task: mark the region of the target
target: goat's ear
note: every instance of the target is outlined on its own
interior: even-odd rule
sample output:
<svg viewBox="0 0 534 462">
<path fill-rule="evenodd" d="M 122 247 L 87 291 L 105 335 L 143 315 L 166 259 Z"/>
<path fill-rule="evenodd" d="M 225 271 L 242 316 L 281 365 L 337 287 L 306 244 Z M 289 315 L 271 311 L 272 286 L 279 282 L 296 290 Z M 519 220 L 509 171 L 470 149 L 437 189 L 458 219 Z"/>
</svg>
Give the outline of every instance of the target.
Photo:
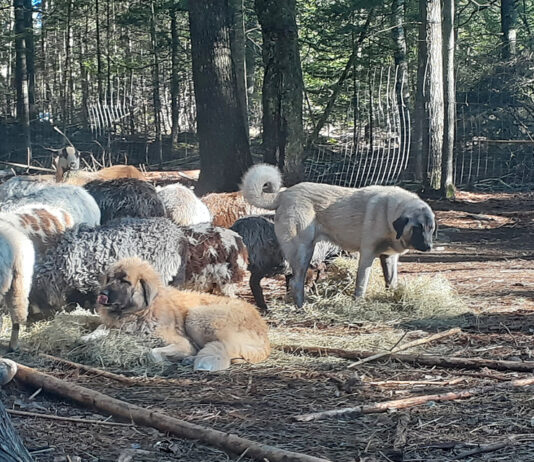
<svg viewBox="0 0 534 462">
<path fill-rule="evenodd" d="M 396 239 L 400 239 L 404 231 L 404 229 L 409 219 L 405 216 L 401 215 L 400 217 L 396 219 L 393 223 L 393 226 L 396 232 Z"/>
<path fill-rule="evenodd" d="M 157 286 L 156 286 L 149 281 L 145 279 L 141 278 L 139 281 L 143 293 L 143 297 L 147 307 L 149 307 L 152 303 L 157 294 Z"/>
</svg>

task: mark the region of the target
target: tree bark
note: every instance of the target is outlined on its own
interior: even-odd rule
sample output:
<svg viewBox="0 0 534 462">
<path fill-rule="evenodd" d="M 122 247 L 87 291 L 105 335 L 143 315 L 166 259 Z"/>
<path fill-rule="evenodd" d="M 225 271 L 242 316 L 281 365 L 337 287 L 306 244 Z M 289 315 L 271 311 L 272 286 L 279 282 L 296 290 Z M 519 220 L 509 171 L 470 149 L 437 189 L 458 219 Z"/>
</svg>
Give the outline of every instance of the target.
<svg viewBox="0 0 534 462">
<path fill-rule="evenodd" d="M 29 109 L 30 118 L 34 116 L 35 110 L 35 45 L 33 29 L 33 9 L 32 0 L 24 0 L 24 13 L 25 33 L 26 55 L 26 61 L 28 80 L 28 87 Z"/>
<path fill-rule="evenodd" d="M 230 0 L 229 3 L 231 15 L 231 24 L 230 35 L 231 53 L 235 68 L 236 75 L 237 93 L 243 113 L 243 119 L 247 136 L 249 136 L 248 113 L 248 99 L 247 94 L 246 71 L 245 32 L 243 5 L 243 0 Z"/>
<path fill-rule="evenodd" d="M 160 71 L 158 50 L 156 22 L 156 15 L 154 1 L 151 1 L 150 34 L 153 60 L 152 67 L 152 84 L 153 104 L 154 116 L 155 134 L 156 150 L 160 168 L 161 168 L 163 160 L 162 145 L 161 120 L 161 108 L 160 85 Z"/>
<path fill-rule="evenodd" d="M 518 20 L 518 10 L 517 6 L 518 0 L 501 0 L 501 20 L 502 42 L 502 57 L 506 60 L 516 56 L 516 44 Z"/>
<path fill-rule="evenodd" d="M 264 75 L 262 98 L 263 112 L 263 139 L 264 161 L 278 166 L 284 172 L 285 184 L 289 186 L 303 179 L 304 135 L 302 119 L 303 83 L 298 43 L 298 34 L 296 21 L 295 0 L 255 0 L 255 7 L 262 30 Z"/>
<path fill-rule="evenodd" d="M 454 179 L 453 174 L 455 130 L 456 103 L 455 96 L 455 80 L 454 69 L 455 47 L 454 26 L 455 0 L 443 0 L 443 47 L 444 91 L 444 100 L 445 108 L 444 129 L 443 152 L 441 182 L 442 195 L 449 199 L 454 199 L 455 195 Z"/>
<path fill-rule="evenodd" d="M 26 33 L 24 13 L 24 0 L 14 0 L 15 42 L 16 61 L 15 64 L 15 80 L 17 96 L 17 118 L 23 130 L 24 145 L 26 150 L 27 160 L 27 164 L 30 165 L 32 157 L 31 137 L 30 128 L 30 112 L 26 58 L 26 43 L 25 39 Z"/>
<path fill-rule="evenodd" d="M 171 107 L 171 150 L 174 151 L 174 148 L 178 141 L 178 135 L 180 130 L 179 123 L 179 95 L 180 87 L 179 64 L 179 38 L 178 31 L 177 8 L 173 5 L 170 10 L 171 22 L 171 74 L 170 85 Z"/>
<path fill-rule="evenodd" d="M 231 56 L 230 37 L 230 24 L 228 0 L 207 0 L 189 3 L 189 15 L 192 51 L 193 77 L 196 101 L 201 171 L 197 188 L 198 193 L 233 191 L 237 190 L 242 176 L 252 163 L 243 117 L 243 113 L 238 96 L 236 76 Z"/>
<path fill-rule="evenodd" d="M 418 53 L 417 76 L 415 103 L 414 135 L 413 137 L 414 167 L 415 178 L 422 184 L 424 181 L 424 172 L 426 172 L 426 167 L 428 159 L 425 145 L 428 138 L 424 136 L 427 125 L 426 121 L 424 96 L 425 92 L 424 88 L 427 58 L 426 33 L 425 17 L 426 15 L 426 0 L 419 0 L 419 8 L 420 22 L 418 34 Z"/>
<path fill-rule="evenodd" d="M 99 101 L 103 103 L 104 97 L 103 93 L 102 72 L 102 64 L 101 41 L 100 30 L 99 7 L 99 0 L 95 0 L 95 16 L 96 38 L 96 47 L 97 69 L 97 77 L 96 75 L 97 83 L 97 88 Z"/>
</svg>

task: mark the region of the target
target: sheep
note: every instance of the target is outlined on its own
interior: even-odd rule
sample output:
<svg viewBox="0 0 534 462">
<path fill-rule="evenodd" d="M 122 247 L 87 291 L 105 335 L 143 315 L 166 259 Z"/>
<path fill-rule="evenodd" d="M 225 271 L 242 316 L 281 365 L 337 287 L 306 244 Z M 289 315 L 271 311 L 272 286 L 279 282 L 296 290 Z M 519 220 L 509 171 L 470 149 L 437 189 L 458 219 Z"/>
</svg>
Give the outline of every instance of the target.
<svg viewBox="0 0 534 462">
<path fill-rule="evenodd" d="M 34 248 L 31 241 L 21 232 L 9 223 L 4 221 L 0 221 L 0 299 L 10 315 L 12 323 L 12 330 L 8 348 L 13 351 L 17 347 L 20 325 L 26 322 L 28 315 L 28 298 L 31 288 L 35 257 Z"/>
<path fill-rule="evenodd" d="M 101 223 L 105 224 L 114 218 L 129 217 L 145 218 L 154 217 L 161 217 L 165 216 L 165 209 L 153 185 L 141 180 L 131 178 L 122 178 L 113 180 L 96 180 L 86 184 L 85 188 L 93 197 L 100 208 L 101 212 Z"/>
<path fill-rule="evenodd" d="M 213 292 L 228 296 L 234 296 L 238 284 L 243 280 L 246 273 L 248 254 L 242 239 L 236 232 L 225 228 L 212 226 L 209 222 L 182 228 L 189 242 L 189 253 L 186 265 L 185 287 L 191 290 Z"/>
<path fill-rule="evenodd" d="M 116 165 L 114 166 L 104 168 L 95 172 L 83 171 L 84 170 L 70 171 L 64 176 L 63 181 L 68 184 L 83 186 L 92 181 L 99 180 L 103 181 L 124 178 L 131 178 L 146 181 L 145 175 L 135 167 L 130 165 Z"/>
<path fill-rule="evenodd" d="M 65 211 L 71 215 L 72 219 L 75 224 L 85 224 L 89 226 L 98 226 L 100 223 L 101 215 L 99 207 L 91 195 L 81 187 L 69 185 L 46 184 L 35 188 L 27 188 L 24 190 L 12 191 L 12 195 L 0 203 L 0 212 L 12 212 L 23 206 L 35 204 L 57 207 Z"/>
<path fill-rule="evenodd" d="M 30 315 L 32 319 L 48 317 L 66 305 L 77 303 L 93 308 L 99 285 L 99 277 L 116 261 L 122 258 L 136 256 L 147 260 L 161 273 L 163 281 L 172 285 L 193 290 L 208 291 L 230 296 L 234 294 L 237 283 L 242 281 L 246 272 L 247 251 L 240 236 L 233 231 L 204 224 L 180 228 L 166 218 L 129 218 L 114 221 L 95 230 L 82 227 L 65 232 L 56 245 L 48 250 L 36 266 L 31 296 Z"/>
<path fill-rule="evenodd" d="M 230 229 L 238 233 L 242 238 L 248 251 L 248 269 L 251 273 L 249 283 L 256 304 L 264 314 L 268 309 L 260 282 L 265 277 L 272 277 L 282 274 L 286 274 L 286 286 L 291 277 L 289 267 L 285 259 L 277 239 L 274 228 L 274 216 L 269 215 L 245 217 L 237 220 Z M 316 281 L 325 269 L 324 262 L 339 253 L 339 248 L 328 242 L 321 241 L 316 244 L 310 267 L 311 271 L 316 273 Z"/>
<path fill-rule="evenodd" d="M 166 210 L 166 216 L 178 225 L 185 226 L 212 221 L 211 215 L 206 205 L 187 187 L 179 183 L 176 183 L 165 186 L 156 188 L 158 196 L 161 200 Z"/>
<path fill-rule="evenodd" d="M 213 225 L 229 228 L 240 218 L 252 215 L 270 213 L 270 211 L 255 207 L 249 204 L 244 198 L 241 192 L 234 192 L 230 193 L 212 193 L 204 196 L 200 199 L 208 208 L 213 218 Z"/>
<path fill-rule="evenodd" d="M 33 193 L 47 185 L 53 184 L 53 177 L 46 175 L 31 175 L 29 176 L 16 176 L 9 179 L 0 185 L 0 200 L 3 201 L 13 197 L 18 197 Z"/>
<path fill-rule="evenodd" d="M 113 221 L 106 225 L 94 229 L 82 226 L 69 230 L 62 235 L 55 246 L 50 248 L 36 265 L 30 297 L 30 319 L 35 320 L 49 316 L 69 304 L 78 303 L 94 307 L 99 286 L 99 277 L 114 263 L 122 258 L 137 256 L 150 262 L 161 275 L 164 282 L 177 286 L 183 286 L 185 281 L 185 264 L 188 253 L 188 241 L 180 227 L 165 218 L 156 218 L 136 219 L 132 218 Z"/>
<path fill-rule="evenodd" d="M 37 254 L 41 255 L 45 250 L 56 242 L 57 238 L 67 230 L 76 224 L 71 214 L 65 210 L 58 207 L 48 206 L 41 204 L 24 205 L 11 212 L 6 212 L 0 213 L 0 222 L 5 222 L 9 223 L 25 235 L 32 241 Z"/>
</svg>

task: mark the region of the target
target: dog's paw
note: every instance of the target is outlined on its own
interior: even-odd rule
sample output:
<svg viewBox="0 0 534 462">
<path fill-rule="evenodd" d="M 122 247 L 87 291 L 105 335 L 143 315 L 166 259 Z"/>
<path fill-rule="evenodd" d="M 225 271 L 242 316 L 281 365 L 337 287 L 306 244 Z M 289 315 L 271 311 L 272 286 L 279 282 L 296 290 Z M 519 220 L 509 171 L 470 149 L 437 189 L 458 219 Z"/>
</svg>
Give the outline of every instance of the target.
<svg viewBox="0 0 534 462">
<path fill-rule="evenodd" d="M 109 329 L 105 328 L 102 327 L 104 326 L 101 326 L 97 328 L 97 329 L 90 333 L 85 335 L 81 336 L 79 340 L 83 343 L 86 343 L 94 341 L 105 337 L 109 335 Z"/>
<path fill-rule="evenodd" d="M 13 361 L 9 359 L 5 358 L 0 358 L 0 385 L 4 385 L 8 383 L 12 380 L 15 375 L 17 371 L 17 364 Z"/>
<path fill-rule="evenodd" d="M 227 358 L 219 356 L 204 356 L 200 357 L 196 357 L 194 363 L 194 371 L 206 371 L 211 372 L 223 370 L 229 368 L 230 364 L 230 360 Z"/>
<path fill-rule="evenodd" d="M 148 352 L 148 357 L 150 361 L 157 364 L 161 364 L 166 362 L 166 357 L 160 352 L 159 352 L 157 348 L 150 350 L 149 354 Z"/>
</svg>

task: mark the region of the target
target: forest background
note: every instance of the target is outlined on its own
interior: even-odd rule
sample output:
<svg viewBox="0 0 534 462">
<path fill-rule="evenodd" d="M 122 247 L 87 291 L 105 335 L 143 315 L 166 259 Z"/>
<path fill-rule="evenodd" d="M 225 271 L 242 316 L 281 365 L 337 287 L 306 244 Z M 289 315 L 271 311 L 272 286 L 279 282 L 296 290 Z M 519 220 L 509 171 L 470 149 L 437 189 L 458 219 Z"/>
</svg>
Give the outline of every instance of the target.
<svg viewBox="0 0 534 462">
<path fill-rule="evenodd" d="M 402 183 L 452 197 L 455 184 L 464 187 L 513 188 L 534 182 L 533 130 L 534 126 L 534 2 L 527 0 L 368 0 L 201 0 L 179 1 L 155 0 L 14 0 L 0 2 L 0 137 L 0 161 L 50 168 L 52 154 L 67 141 L 53 127 L 58 127 L 82 153 L 85 162 L 94 166 L 115 163 L 143 164 L 151 169 L 179 169 L 201 166 L 198 192 L 235 190 L 244 171 L 257 159 L 281 166 L 287 185 L 305 179 L 351 186 Z"/>
</svg>

